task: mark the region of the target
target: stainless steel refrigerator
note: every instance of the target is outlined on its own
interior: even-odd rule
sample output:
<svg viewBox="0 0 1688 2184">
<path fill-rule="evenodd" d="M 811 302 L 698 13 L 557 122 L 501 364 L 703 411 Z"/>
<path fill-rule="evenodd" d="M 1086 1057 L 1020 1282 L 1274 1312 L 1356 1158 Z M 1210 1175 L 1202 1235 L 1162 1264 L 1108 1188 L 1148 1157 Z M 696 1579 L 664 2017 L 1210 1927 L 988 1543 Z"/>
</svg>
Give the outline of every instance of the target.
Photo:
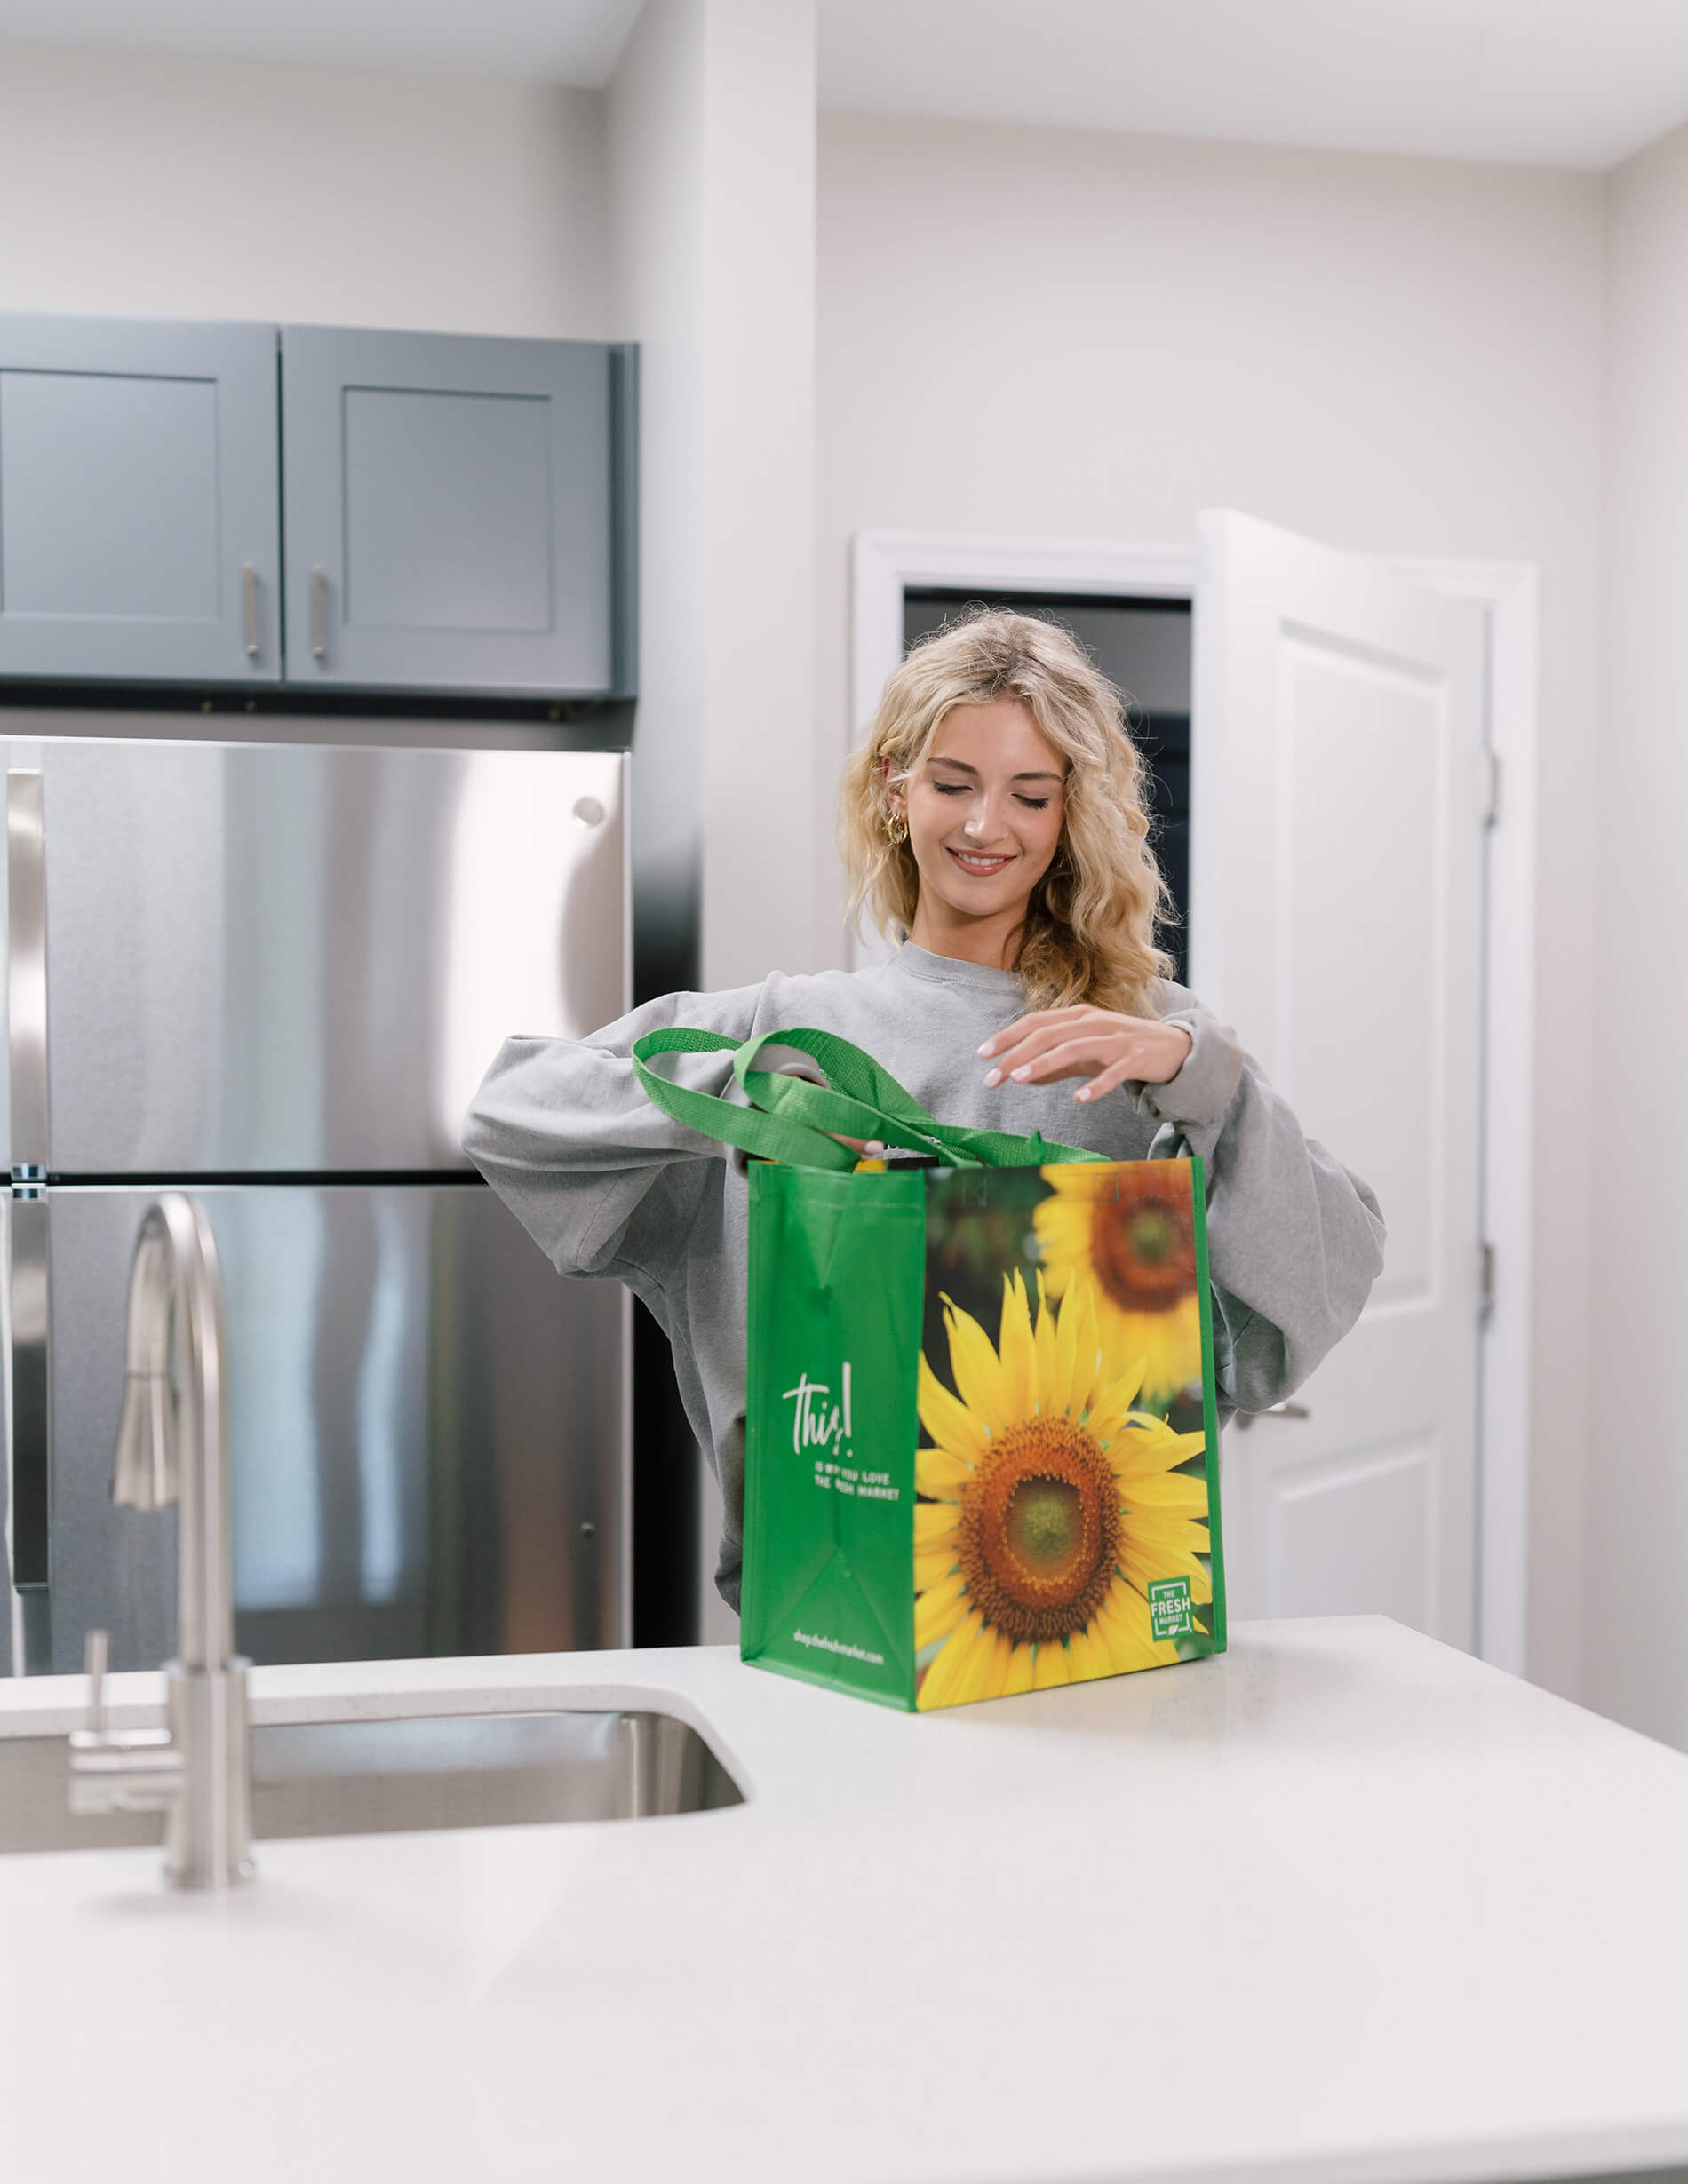
<svg viewBox="0 0 1688 2184">
<path fill-rule="evenodd" d="M 226 1283 L 237 1640 L 259 1662 L 529 1650 L 625 1643 L 629 1635 L 628 1303 L 619 1285 L 562 1281 L 462 1156 L 461 1114 L 503 1036 L 514 1031 L 583 1036 L 626 1008 L 629 976 L 624 753 L 243 743 L 26 733 L 52 716 L 12 714 L 3 741 L 6 796 L 4 1127 L 9 1151 L 4 1299 L 10 1616 L 0 1634 L 0 1669 L 28 1673 L 79 1668 L 87 1628 L 111 1630 L 113 1666 L 155 1665 L 173 1641 L 176 1521 L 114 1507 L 107 1489 L 122 1389 L 128 1264 L 142 1212 L 162 1187 L 187 1188 L 208 1206 Z"/>
</svg>

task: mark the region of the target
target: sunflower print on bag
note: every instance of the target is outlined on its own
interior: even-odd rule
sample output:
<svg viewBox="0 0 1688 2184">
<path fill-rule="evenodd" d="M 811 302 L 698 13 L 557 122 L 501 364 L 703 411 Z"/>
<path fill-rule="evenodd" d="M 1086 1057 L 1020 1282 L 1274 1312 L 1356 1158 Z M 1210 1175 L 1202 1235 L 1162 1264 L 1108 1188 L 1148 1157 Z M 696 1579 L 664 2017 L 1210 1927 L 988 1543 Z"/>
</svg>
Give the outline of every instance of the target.
<svg viewBox="0 0 1688 2184">
<path fill-rule="evenodd" d="M 945 1298 L 944 1316 L 953 1394 L 920 1356 L 917 1412 L 928 1441 L 916 1455 L 914 1644 L 918 1655 L 936 1644 L 916 1696 L 922 1710 L 1168 1664 L 1180 1657 L 1175 1641 L 1152 1638 L 1147 1588 L 1157 1579 L 1187 1577 L 1193 1603 L 1210 1604 L 1207 1479 L 1180 1469 L 1206 1450 L 1204 1433 L 1178 1433 L 1137 1402 L 1145 1362 L 1120 1347 L 1119 1314 L 1104 1313 L 1090 1279 L 1071 1273 L 1058 1308 L 1039 1280 L 1036 1318 L 1020 1273 L 1004 1277 L 999 1339 Z"/>
<path fill-rule="evenodd" d="M 1099 1322 L 1121 1354 L 1143 1358 L 1143 1404 L 1163 1410 L 1184 1390 L 1200 1385 L 1203 1354 L 1190 1169 L 1182 1162 L 1144 1162 L 1123 1166 L 1074 1163 L 1043 1170 L 1053 1194 L 1038 1206 L 1033 1218 L 1048 1294 L 1059 1299 L 1079 1275 L 1093 1283 Z"/>
</svg>

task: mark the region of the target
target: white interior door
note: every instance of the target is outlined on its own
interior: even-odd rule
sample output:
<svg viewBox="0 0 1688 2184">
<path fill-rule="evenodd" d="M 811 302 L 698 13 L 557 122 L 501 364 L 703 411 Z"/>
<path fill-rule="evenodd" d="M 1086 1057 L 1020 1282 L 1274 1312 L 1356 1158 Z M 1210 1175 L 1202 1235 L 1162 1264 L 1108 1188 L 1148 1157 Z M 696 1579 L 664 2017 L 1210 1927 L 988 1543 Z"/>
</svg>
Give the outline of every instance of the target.
<svg viewBox="0 0 1688 2184">
<path fill-rule="evenodd" d="M 1332 550 L 1224 510 L 1199 519 L 1192 735 L 1191 985 L 1238 1031 L 1309 1132 L 1374 1187 L 1389 1229 L 1386 1266 L 1358 1325 L 1296 1396 L 1306 1416 L 1269 1415 L 1226 1435 L 1223 1511 L 1232 1612 L 1241 1617 L 1380 1611 L 1463 1648 L 1474 1643 L 1477 1461 L 1485 609 L 1423 590 L 1381 562 Z"/>
</svg>

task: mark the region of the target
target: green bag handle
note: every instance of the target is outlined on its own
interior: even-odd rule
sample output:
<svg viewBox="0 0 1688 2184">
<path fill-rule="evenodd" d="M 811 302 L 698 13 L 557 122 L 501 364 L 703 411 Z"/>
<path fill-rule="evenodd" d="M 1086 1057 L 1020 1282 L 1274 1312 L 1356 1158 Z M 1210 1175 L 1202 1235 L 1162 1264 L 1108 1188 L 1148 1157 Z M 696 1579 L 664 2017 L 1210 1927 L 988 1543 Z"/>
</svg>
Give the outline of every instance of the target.
<svg viewBox="0 0 1688 2184">
<path fill-rule="evenodd" d="M 634 1043 L 632 1054 L 639 1081 L 654 1105 L 682 1124 L 759 1156 L 789 1164 L 841 1171 L 854 1168 L 859 1156 L 835 1140 L 832 1132 L 937 1156 L 945 1164 L 961 1167 L 1021 1167 L 1103 1159 L 1103 1156 L 1041 1139 L 941 1124 L 871 1056 L 838 1035 L 806 1028 L 766 1032 L 741 1044 L 723 1035 L 682 1028 L 650 1032 Z M 701 1053 L 731 1052 L 734 1078 L 752 1105 L 744 1106 L 677 1084 L 648 1067 L 648 1059 L 662 1052 Z M 825 1070 L 830 1082 L 824 1086 L 755 1068 L 761 1049 L 770 1044 L 806 1052 Z"/>
</svg>

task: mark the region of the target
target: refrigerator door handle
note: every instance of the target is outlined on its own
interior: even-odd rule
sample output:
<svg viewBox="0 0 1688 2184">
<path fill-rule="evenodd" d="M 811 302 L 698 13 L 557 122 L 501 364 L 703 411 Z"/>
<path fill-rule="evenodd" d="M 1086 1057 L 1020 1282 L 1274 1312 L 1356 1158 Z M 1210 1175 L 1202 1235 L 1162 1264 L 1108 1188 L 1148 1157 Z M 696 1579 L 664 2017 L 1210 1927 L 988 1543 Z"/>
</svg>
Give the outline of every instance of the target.
<svg viewBox="0 0 1688 2184">
<path fill-rule="evenodd" d="M 48 1436 L 48 1205 L 44 1188 L 50 1155 L 44 797 L 39 771 L 9 771 L 6 776 L 9 1057 L 11 1109 L 10 1303 L 12 1425 L 12 1582 L 19 1590 L 44 1587 L 48 1584 L 50 1445 Z"/>
<path fill-rule="evenodd" d="M 47 991 L 44 804 L 42 776 L 38 771 L 10 771 L 6 776 L 8 936 L 7 980 L 11 1113 L 11 1173 L 12 1183 L 44 1181 L 49 1160 L 49 1099 L 47 1054 Z"/>
<path fill-rule="evenodd" d="M 10 1211 L 11 1253 L 10 1284 L 12 1424 L 12 1561 L 13 1586 L 20 1592 L 46 1588 L 50 1571 L 50 1506 L 48 1203 L 44 1188 L 27 1186 L 13 1192 Z"/>
</svg>

